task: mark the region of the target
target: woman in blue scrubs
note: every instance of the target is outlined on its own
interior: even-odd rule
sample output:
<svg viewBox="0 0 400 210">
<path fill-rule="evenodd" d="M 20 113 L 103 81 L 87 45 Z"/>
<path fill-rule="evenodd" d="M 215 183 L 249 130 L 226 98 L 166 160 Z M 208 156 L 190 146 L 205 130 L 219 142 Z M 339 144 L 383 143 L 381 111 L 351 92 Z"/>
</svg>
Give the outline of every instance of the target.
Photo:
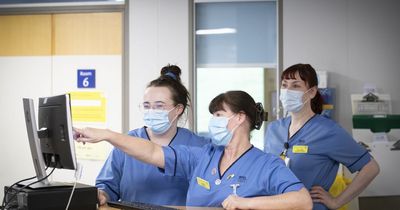
<svg viewBox="0 0 400 210">
<path fill-rule="evenodd" d="M 259 129 L 264 119 L 264 111 L 260 103 L 256 104 L 252 97 L 243 91 L 229 91 L 219 95 L 210 102 L 209 110 L 213 115 L 209 124 L 209 130 L 212 136 L 213 144 L 207 144 L 203 148 L 189 147 L 182 145 L 161 146 L 150 142 L 113 132 L 109 130 L 88 128 L 75 130 L 78 134 L 77 141 L 94 143 L 99 141 L 106 140 L 126 153 L 143 161 L 159 167 L 162 172 L 169 176 L 183 178 L 189 182 L 186 206 L 204 206 L 223 207 L 227 209 L 312 209 L 312 204 L 310 196 L 304 186 L 286 166 L 279 157 L 265 153 L 250 144 L 250 132 L 255 129 Z"/>
<path fill-rule="evenodd" d="M 379 167 L 377 163 L 371 156 L 366 149 L 357 144 L 355 140 L 341 127 L 335 122 L 320 115 L 322 111 L 322 98 L 318 90 L 316 73 L 312 66 L 308 64 L 297 64 L 288 68 L 282 73 L 281 80 L 280 100 L 285 112 L 289 112 L 290 116 L 270 123 L 268 126 L 265 141 L 265 151 L 273 154 L 280 155 L 284 159 L 286 164 L 303 183 L 310 193 L 314 203 L 314 209 L 336 209 L 349 202 L 363 191 L 379 172 Z M 343 164 L 352 172 L 360 171 L 359 172 L 348 187 L 337 197 L 332 197 L 328 192 L 335 179 L 338 171 L 339 163 Z"/>
<path fill-rule="evenodd" d="M 164 176 L 155 166 L 144 163 L 128 155 L 118 148 L 114 148 L 105 163 L 96 180 L 96 186 L 99 190 L 99 197 L 100 205 L 105 204 L 107 200 L 111 200 L 136 201 L 161 205 L 185 205 L 188 186 L 187 180 L 179 177 Z M 180 78 L 181 71 L 179 67 L 171 65 L 162 68 L 160 77 L 150 82 L 145 91 L 143 99 L 143 103 L 140 107 L 144 114 L 144 118 L 145 126 L 131 131 L 127 134 L 130 136 L 139 137 L 161 146 L 171 146 L 182 145 L 200 147 L 210 141 L 203 138 L 184 128 L 178 127 L 177 123 L 188 105 L 189 98 L 189 94 L 187 90 L 182 84 Z"/>
</svg>

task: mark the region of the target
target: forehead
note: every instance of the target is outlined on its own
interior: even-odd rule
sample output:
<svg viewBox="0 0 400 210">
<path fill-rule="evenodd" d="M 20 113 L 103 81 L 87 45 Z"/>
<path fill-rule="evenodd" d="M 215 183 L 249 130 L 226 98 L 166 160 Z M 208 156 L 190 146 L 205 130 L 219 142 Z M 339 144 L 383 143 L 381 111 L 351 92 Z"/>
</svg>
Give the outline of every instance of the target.
<svg viewBox="0 0 400 210">
<path fill-rule="evenodd" d="M 305 81 L 302 80 L 298 72 L 296 72 L 292 75 L 287 75 L 287 77 L 283 78 L 282 83 L 286 83 L 301 84 L 305 84 Z"/>
<path fill-rule="evenodd" d="M 221 113 L 232 113 L 232 112 L 229 106 L 224 102 L 222 104 L 222 109 L 215 112 L 216 114 L 216 112 Z"/>
<path fill-rule="evenodd" d="M 143 100 L 145 102 L 154 102 L 159 101 L 163 102 L 172 101 L 172 95 L 170 91 L 167 87 L 147 87 L 144 93 Z"/>
</svg>

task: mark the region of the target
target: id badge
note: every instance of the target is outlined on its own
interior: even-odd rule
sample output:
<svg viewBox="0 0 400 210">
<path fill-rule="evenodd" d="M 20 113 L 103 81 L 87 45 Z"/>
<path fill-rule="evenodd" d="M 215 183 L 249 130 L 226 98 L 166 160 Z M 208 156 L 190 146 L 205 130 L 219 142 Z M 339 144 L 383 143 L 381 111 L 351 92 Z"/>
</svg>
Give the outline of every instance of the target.
<svg viewBox="0 0 400 210">
<path fill-rule="evenodd" d="M 209 182 L 199 177 L 196 177 L 197 181 L 197 184 L 208 190 L 210 190 L 210 186 Z"/>
<path fill-rule="evenodd" d="M 289 167 L 290 158 L 289 157 L 285 157 L 284 161 L 286 166 Z"/>
</svg>

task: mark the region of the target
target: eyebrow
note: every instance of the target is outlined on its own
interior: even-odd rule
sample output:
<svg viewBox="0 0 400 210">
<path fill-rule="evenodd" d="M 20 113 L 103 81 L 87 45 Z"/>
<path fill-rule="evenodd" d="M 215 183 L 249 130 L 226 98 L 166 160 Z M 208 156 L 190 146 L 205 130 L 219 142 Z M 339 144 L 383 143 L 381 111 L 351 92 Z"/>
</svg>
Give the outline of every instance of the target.
<svg viewBox="0 0 400 210">
<path fill-rule="evenodd" d="M 152 103 L 159 103 L 166 104 L 164 101 L 155 101 Z M 152 102 L 148 101 L 144 101 L 143 103 L 147 103 L 149 104 Z"/>
<path fill-rule="evenodd" d="M 303 81 L 301 80 L 291 79 L 289 79 L 294 81 L 290 83 L 300 83 Z M 286 84 L 289 80 L 284 79 L 282 82 L 286 82 Z"/>
</svg>

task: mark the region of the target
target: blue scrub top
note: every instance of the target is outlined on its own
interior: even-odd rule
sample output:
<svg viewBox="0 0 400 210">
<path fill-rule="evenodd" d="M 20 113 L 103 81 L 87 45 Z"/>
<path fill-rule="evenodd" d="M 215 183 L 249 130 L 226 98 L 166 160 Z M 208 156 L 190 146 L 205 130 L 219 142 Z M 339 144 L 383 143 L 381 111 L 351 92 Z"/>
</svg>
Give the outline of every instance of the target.
<svg viewBox="0 0 400 210">
<path fill-rule="evenodd" d="M 284 164 L 280 158 L 270 154 L 265 153 L 253 146 L 248 150 L 229 167 L 224 174 L 220 174 L 219 164 L 224 152 L 224 147 L 212 144 L 208 144 L 201 148 L 193 148 L 182 146 L 163 147 L 165 158 L 165 174 L 175 177 L 185 177 L 190 183 L 187 198 L 186 206 L 198 206 L 221 207 L 223 202 L 233 191 L 232 184 L 239 184 L 237 191 L 237 195 L 241 197 L 250 197 L 274 195 L 292 191 L 297 191 L 304 187 L 303 185 L 295 176 Z"/>
<path fill-rule="evenodd" d="M 289 163 L 289 167 L 294 173 L 304 184 L 309 191 L 312 186 L 322 186 L 327 192 L 333 183 L 337 174 L 339 163 L 345 165 L 352 173 L 360 170 L 372 159 L 367 150 L 361 146 L 341 127 L 333 121 L 320 115 L 316 114 L 296 133 L 289 139 L 289 128 L 291 121 L 291 117 L 286 118 L 272 122 L 268 126 L 266 133 L 264 150 L 275 155 L 280 155 L 284 148 L 284 143 L 288 141 L 289 145 L 287 155 L 290 159 Z M 319 203 L 314 203 L 314 209 L 327 209 L 327 207 Z M 294 148 L 308 148 L 307 152 L 296 151 Z"/>
<path fill-rule="evenodd" d="M 158 168 L 152 165 L 144 163 L 130 156 L 115 147 L 110 154 L 99 174 L 96 180 L 96 187 L 105 191 L 110 196 L 110 200 L 136 201 L 161 205 L 172 205 L 183 206 L 185 205 L 188 186 L 188 182 L 184 179 L 180 177 L 174 177 L 166 176 L 158 170 Z M 169 145 L 173 146 L 180 145 L 186 145 L 190 147 L 199 147 L 210 142 L 209 140 L 198 136 L 184 128 L 178 128 L 177 133 L 171 141 Z M 128 133 L 129 135 L 146 139 L 149 139 L 145 127 L 139 129 L 133 130 Z"/>
</svg>

